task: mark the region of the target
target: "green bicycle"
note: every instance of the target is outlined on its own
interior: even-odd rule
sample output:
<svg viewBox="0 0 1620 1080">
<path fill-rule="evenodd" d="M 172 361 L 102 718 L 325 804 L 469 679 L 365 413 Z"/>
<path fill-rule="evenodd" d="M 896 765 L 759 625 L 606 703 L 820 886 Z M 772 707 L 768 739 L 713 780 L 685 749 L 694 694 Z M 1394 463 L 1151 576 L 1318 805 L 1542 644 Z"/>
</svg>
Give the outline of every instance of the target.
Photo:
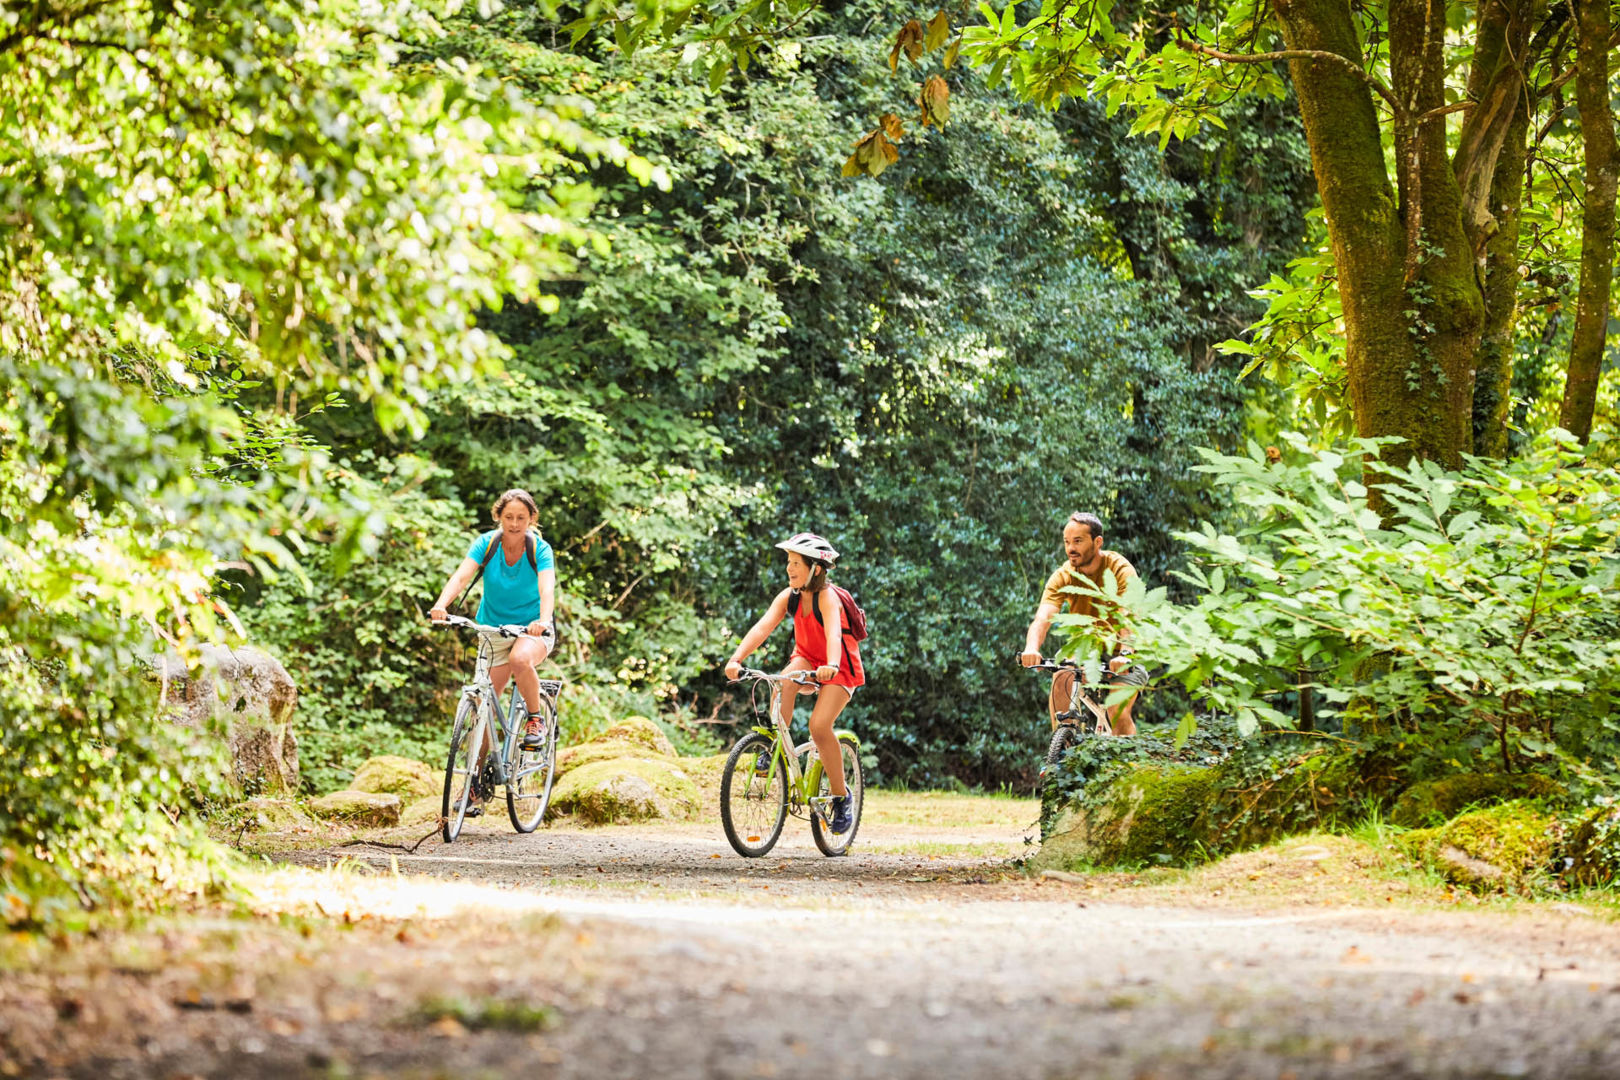
<svg viewBox="0 0 1620 1080">
<path fill-rule="evenodd" d="M 757 687 L 760 682 L 770 684 L 769 726 L 760 723 L 736 742 L 728 755 L 720 785 L 720 805 L 723 828 L 732 847 L 743 857 L 753 858 L 767 855 L 780 837 L 788 813 L 809 818 L 813 840 L 825 856 L 846 855 L 859 827 L 863 801 L 863 790 L 858 738 L 848 730 L 836 729 L 850 802 L 851 824 L 845 833 L 832 832 L 831 787 L 813 742 L 793 745 L 789 718 L 781 714 L 781 683 L 791 681 L 816 691 L 819 686 L 808 671 L 777 675 L 754 669 L 742 669 L 738 681 L 752 680 L 755 689 L 754 710 L 758 715 Z"/>
</svg>

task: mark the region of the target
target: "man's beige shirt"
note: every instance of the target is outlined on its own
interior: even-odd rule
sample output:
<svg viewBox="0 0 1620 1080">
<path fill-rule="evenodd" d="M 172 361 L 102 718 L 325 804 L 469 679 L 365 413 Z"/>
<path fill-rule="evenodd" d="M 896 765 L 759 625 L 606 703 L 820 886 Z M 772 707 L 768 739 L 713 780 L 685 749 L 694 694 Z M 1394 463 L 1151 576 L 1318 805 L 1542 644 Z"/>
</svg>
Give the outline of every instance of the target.
<svg viewBox="0 0 1620 1080">
<path fill-rule="evenodd" d="M 1054 571 L 1044 586 L 1042 602 L 1057 605 L 1062 612 L 1066 605 L 1068 614 L 1095 615 L 1097 601 L 1093 596 L 1062 592 L 1064 588 L 1076 586 L 1087 579 L 1098 589 L 1105 588 L 1104 575 L 1111 570 L 1115 578 L 1118 595 L 1123 596 L 1129 579 L 1137 576 L 1134 567 L 1122 555 L 1105 549 L 1101 553 L 1101 563 L 1095 577 L 1081 573 L 1065 563 Z"/>
</svg>

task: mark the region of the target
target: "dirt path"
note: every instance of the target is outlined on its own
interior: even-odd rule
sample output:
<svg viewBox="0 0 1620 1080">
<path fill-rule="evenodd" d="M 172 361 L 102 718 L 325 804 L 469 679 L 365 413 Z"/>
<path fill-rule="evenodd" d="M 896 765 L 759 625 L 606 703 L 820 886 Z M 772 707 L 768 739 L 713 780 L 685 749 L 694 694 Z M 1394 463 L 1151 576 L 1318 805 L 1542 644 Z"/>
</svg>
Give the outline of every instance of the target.
<svg viewBox="0 0 1620 1080">
<path fill-rule="evenodd" d="M 1620 932 L 1573 909 L 1513 919 L 1485 912 L 1433 915 L 1317 907 L 1256 911 L 1183 892 L 1172 907 L 1139 891 L 1023 878 L 980 848 L 1021 845 L 1017 828 L 970 830 L 873 822 L 854 857 L 827 861 L 793 828 L 767 860 L 739 860 L 713 827 L 544 831 L 528 838 L 497 829 L 472 832 L 450 847 L 428 842 L 414 855 L 366 847 L 300 853 L 262 880 L 255 917 L 188 920 L 102 939 L 95 949 L 17 956 L 0 992 L 0 1073 L 48 1077 L 510 1076 L 579 1077 L 1353 1077 L 1612 1077 L 1620 1074 Z"/>
</svg>

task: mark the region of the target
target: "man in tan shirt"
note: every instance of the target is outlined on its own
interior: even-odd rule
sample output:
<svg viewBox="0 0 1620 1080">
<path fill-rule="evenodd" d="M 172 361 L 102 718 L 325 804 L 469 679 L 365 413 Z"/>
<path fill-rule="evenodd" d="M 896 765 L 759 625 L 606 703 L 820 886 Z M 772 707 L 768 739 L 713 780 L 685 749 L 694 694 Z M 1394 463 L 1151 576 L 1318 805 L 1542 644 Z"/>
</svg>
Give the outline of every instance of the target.
<svg viewBox="0 0 1620 1080">
<path fill-rule="evenodd" d="M 1133 567 L 1121 554 L 1103 549 L 1103 527 L 1100 519 L 1089 513 L 1073 513 L 1065 525 L 1063 536 L 1068 562 L 1053 572 L 1044 586 L 1042 598 L 1028 631 L 1021 661 L 1026 668 L 1041 663 L 1041 648 L 1054 617 L 1067 605 L 1069 614 L 1099 615 L 1096 597 L 1062 591 L 1086 581 L 1100 589 L 1105 587 L 1105 571 L 1113 574 L 1118 592 L 1123 597 L 1128 580 L 1137 576 Z M 1129 659 L 1135 650 L 1128 642 L 1128 631 L 1121 631 L 1117 655 L 1107 660 L 1107 681 L 1112 685 L 1146 686 L 1148 679 L 1146 670 Z M 1054 677 L 1049 705 L 1055 729 L 1057 714 L 1069 708 L 1074 671 L 1060 671 Z M 1115 735 L 1135 734 L 1131 700 L 1108 708 L 1110 724 Z M 1107 633 L 1107 624 L 1099 628 Z"/>
</svg>

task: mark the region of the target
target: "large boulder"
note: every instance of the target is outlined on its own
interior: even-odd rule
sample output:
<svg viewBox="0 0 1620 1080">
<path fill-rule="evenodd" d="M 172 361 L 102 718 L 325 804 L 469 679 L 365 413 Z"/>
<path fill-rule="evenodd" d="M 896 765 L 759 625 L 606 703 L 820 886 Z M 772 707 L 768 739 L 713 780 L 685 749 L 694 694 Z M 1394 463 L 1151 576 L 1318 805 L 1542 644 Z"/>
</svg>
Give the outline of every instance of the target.
<svg viewBox="0 0 1620 1080">
<path fill-rule="evenodd" d="M 1463 814 L 1438 827 L 1407 832 L 1397 840 L 1404 849 L 1453 882 L 1480 893 L 1523 890 L 1547 873 L 1555 855 L 1558 841 L 1558 821 L 1528 801 L 1513 801 L 1486 809 Z"/>
<path fill-rule="evenodd" d="M 443 776 L 425 763 L 400 756 L 382 755 L 368 759 L 357 771 L 348 789 L 353 791 L 397 794 L 405 804 L 442 792 Z"/>
<path fill-rule="evenodd" d="M 644 717 L 631 717 L 612 726 L 587 742 L 563 748 L 558 752 L 557 775 L 559 780 L 575 768 L 595 762 L 624 758 L 638 758 L 672 761 L 677 758 L 673 744 L 656 724 Z"/>
<path fill-rule="evenodd" d="M 659 756 L 676 757 L 676 751 L 670 739 L 656 723 L 646 717 L 632 716 L 613 725 L 591 742 L 623 742 L 639 746 Z"/>
<path fill-rule="evenodd" d="M 232 780 L 240 793 L 247 796 L 274 796 L 297 793 L 299 782 L 297 738 L 291 723 L 297 700 L 297 688 L 283 665 L 269 654 L 255 648 L 203 646 L 195 673 L 176 657 L 165 657 L 158 665 L 167 703 L 176 722 L 201 731 L 221 731 L 227 741 L 232 765 Z"/>
<path fill-rule="evenodd" d="M 308 809 L 321 817 L 360 827 L 388 827 L 399 823 L 401 814 L 401 799 L 397 794 L 350 791 L 340 791 L 309 801 Z"/>
<path fill-rule="evenodd" d="M 1555 781 L 1541 774 L 1461 773 L 1440 779 L 1420 782 L 1402 792 L 1389 815 L 1391 823 L 1405 827 L 1417 827 L 1439 825 L 1465 810 L 1516 799 L 1555 796 L 1562 790 Z"/>
<path fill-rule="evenodd" d="M 690 819 L 698 813 L 701 805 L 697 785 L 672 759 L 664 760 L 646 757 L 620 757 L 591 762 L 574 768 L 556 783 L 551 803 L 559 812 L 572 813 L 591 824 L 621 823 L 660 818 Z"/>
<path fill-rule="evenodd" d="M 1090 805 L 1076 803 L 1057 816 L 1044 838 L 1039 852 L 1030 862 L 1030 868 L 1068 870 L 1105 866 L 1195 861 L 1199 854 L 1200 819 L 1211 796 L 1217 773 L 1213 768 L 1169 765 L 1138 768 L 1112 781 L 1105 797 Z"/>
</svg>

